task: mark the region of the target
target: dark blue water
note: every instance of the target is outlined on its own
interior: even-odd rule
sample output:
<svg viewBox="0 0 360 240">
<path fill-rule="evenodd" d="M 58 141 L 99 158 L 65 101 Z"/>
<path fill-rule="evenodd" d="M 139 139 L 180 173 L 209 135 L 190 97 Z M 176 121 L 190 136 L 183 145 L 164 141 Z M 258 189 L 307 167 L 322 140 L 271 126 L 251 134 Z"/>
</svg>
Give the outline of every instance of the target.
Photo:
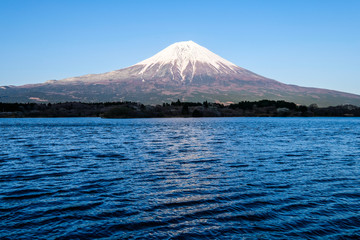
<svg viewBox="0 0 360 240">
<path fill-rule="evenodd" d="M 360 238 L 360 119 L 352 118 L 237 118 L 193 119 L 115 119 L 79 118 L 75 119 L 0 119 L 0 239 L 226 239 L 343 239 Z"/>
</svg>

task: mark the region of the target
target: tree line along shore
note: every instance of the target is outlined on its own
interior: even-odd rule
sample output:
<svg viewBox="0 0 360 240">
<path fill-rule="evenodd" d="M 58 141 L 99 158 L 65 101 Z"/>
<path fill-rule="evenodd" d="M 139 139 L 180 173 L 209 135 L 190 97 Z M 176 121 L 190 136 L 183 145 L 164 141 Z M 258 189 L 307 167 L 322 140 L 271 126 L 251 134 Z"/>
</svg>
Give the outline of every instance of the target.
<svg viewBox="0 0 360 240">
<path fill-rule="evenodd" d="M 93 103 L 74 102 L 56 103 L 0 103 L 0 118 L 19 118 L 28 117 L 32 118 L 51 117 L 91 117 L 114 118 L 158 118 L 181 117 L 315 117 L 360 117 L 360 107 L 352 105 L 344 105 L 325 107 L 318 107 L 315 103 L 308 106 L 298 105 L 294 103 L 281 100 L 277 101 L 270 100 L 250 101 L 243 101 L 226 105 L 219 103 L 211 103 L 206 101 L 202 103 L 196 102 L 183 102 L 179 101 L 168 103 L 164 103 L 161 105 L 145 105 L 141 103 L 131 102 L 115 102 Z"/>
</svg>

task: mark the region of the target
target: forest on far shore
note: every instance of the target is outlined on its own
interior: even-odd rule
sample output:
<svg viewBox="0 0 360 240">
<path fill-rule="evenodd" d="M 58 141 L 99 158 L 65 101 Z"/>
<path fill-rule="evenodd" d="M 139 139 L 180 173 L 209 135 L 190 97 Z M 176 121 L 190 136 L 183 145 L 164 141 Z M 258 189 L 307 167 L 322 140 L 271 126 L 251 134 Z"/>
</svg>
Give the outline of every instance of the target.
<svg viewBox="0 0 360 240">
<path fill-rule="evenodd" d="M 234 104 L 226 105 L 219 103 L 210 103 L 206 101 L 202 103 L 186 102 L 179 101 L 168 103 L 164 103 L 161 105 L 145 105 L 141 103 L 131 102 L 115 102 L 93 103 L 72 102 L 58 103 L 0 103 L 0 118 L 17 118 L 28 117 L 32 118 L 49 117 L 91 117 L 114 118 L 152 118 L 185 117 L 312 117 L 316 116 L 323 117 L 360 117 L 360 108 L 352 105 L 345 105 L 325 107 L 319 107 L 315 104 L 311 104 L 310 106 L 298 105 L 294 103 L 281 100 L 277 101 L 270 100 L 250 101 L 242 101 Z"/>
</svg>

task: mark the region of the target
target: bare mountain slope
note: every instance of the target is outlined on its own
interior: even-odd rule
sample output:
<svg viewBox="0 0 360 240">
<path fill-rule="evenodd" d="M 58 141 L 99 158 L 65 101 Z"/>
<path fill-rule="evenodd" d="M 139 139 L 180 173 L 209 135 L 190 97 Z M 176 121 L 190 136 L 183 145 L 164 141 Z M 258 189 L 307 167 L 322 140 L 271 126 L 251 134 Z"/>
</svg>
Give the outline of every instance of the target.
<svg viewBox="0 0 360 240">
<path fill-rule="evenodd" d="M 322 106 L 346 104 L 360 105 L 360 96 L 337 91 L 315 88 L 308 88 L 285 84 L 263 77 L 236 65 L 224 59 L 205 48 L 191 41 L 186 41 L 173 44 L 151 57 L 130 67 L 101 74 L 92 74 L 55 81 L 50 81 L 40 84 L 25 85 L 16 87 L 12 86 L 0 87 L 0 102 L 48 102 L 81 101 L 86 102 L 109 101 L 137 101 L 155 104 L 178 100 L 187 101 L 238 102 L 244 100 L 258 100 L 263 99 L 292 101 L 301 104 L 307 104 L 316 103 Z"/>
</svg>

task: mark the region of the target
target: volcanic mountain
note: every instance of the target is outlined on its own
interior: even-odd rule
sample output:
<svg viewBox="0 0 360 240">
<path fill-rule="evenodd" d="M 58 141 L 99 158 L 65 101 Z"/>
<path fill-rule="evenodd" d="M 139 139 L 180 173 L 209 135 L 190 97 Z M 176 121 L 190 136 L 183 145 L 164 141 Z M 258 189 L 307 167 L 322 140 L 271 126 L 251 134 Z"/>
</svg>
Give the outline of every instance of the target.
<svg viewBox="0 0 360 240">
<path fill-rule="evenodd" d="M 259 75 L 238 66 L 224 59 L 192 41 L 185 41 L 172 44 L 155 55 L 130 67 L 101 74 L 92 74 L 60 80 L 52 80 L 44 83 L 19 86 L 6 86 L 0 87 L 0 102 L 57 102 L 74 101 L 89 102 L 122 101 L 135 101 L 150 104 L 158 104 L 177 100 L 197 102 L 207 101 L 214 102 L 237 102 L 245 100 L 259 100 L 263 99 L 291 101 L 300 104 L 307 104 L 316 103 L 321 106 L 348 104 L 360 105 L 360 96 L 358 95 L 324 89 L 303 87 L 285 84 Z"/>
</svg>

